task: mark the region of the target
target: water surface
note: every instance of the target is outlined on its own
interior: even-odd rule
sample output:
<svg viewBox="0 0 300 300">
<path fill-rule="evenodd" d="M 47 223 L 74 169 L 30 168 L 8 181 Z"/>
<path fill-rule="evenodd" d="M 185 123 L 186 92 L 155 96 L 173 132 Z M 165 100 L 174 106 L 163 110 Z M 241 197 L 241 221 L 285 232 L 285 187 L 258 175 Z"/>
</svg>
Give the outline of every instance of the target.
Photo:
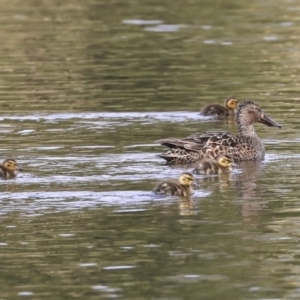
<svg viewBox="0 0 300 300">
<path fill-rule="evenodd" d="M 299 299 L 299 207 L 300 143 L 298 117 L 299 109 L 299 4 L 295 1 L 180 1 L 75 1 L 15 1 L 3 1 L 0 17 L 2 41 L 0 48 L 0 129 L 2 158 L 15 157 L 24 169 L 15 180 L 1 181 L 0 239 L 1 259 L 0 291 L 2 299 L 74 299 L 115 298 L 134 299 Z M 190 167 L 169 167 L 156 155 L 166 150 L 154 141 L 168 137 L 184 137 L 190 134 L 213 129 L 236 132 L 235 123 L 202 118 L 197 113 L 208 102 L 222 102 L 228 95 L 234 95 L 241 100 L 250 99 L 257 101 L 267 114 L 283 125 L 281 130 L 257 124 L 256 129 L 266 146 L 267 153 L 265 162 L 244 164 L 227 177 L 198 176 L 199 187 L 192 198 L 159 197 L 150 193 L 157 180 L 176 177 Z"/>
</svg>

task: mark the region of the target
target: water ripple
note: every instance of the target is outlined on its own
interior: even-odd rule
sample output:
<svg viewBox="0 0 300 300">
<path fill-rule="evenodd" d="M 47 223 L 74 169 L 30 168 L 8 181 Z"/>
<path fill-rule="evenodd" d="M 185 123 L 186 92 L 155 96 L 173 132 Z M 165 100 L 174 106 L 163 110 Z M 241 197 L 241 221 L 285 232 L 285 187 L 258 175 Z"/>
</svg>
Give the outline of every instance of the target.
<svg viewBox="0 0 300 300">
<path fill-rule="evenodd" d="M 0 121 L 10 120 L 25 121 L 48 122 L 64 121 L 69 120 L 77 119 L 84 120 L 107 119 L 117 120 L 115 124 L 122 124 L 123 119 L 129 120 L 142 121 L 146 120 L 151 121 L 158 121 L 179 122 L 190 120 L 200 120 L 205 121 L 212 120 L 212 118 L 199 115 L 199 112 L 177 111 L 172 112 L 121 112 L 117 113 L 113 112 L 97 112 L 63 113 L 52 113 L 48 114 L 44 113 L 39 114 L 17 115 L 11 116 L 9 115 L 0 117 Z M 99 123 L 99 125 L 103 125 L 103 123 Z"/>
</svg>

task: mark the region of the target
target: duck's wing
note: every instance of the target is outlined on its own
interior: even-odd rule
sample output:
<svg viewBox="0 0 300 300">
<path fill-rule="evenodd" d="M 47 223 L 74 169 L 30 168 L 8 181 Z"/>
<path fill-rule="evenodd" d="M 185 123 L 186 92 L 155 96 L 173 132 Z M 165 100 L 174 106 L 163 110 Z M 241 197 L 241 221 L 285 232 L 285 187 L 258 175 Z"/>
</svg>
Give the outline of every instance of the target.
<svg viewBox="0 0 300 300">
<path fill-rule="evenodd" d="M 194 147 L 195 149 L 199 146 L 202 145 L 196 141 L 192 139 L 188 139 L 188 138 L 186 139 L 165 139 L 157 141 L 159 143 L 162 145 L 169 147 L 170 149 L 175 148 L 189 149 L 185 147 L 187 146 L 190 147 Z"/>
<path fill-rule="evenodd" d="M 164 159 L 170 164 L 181 164 L 192 163 L 201 159 L 205 158 L 209 158 L 213 159 L 222 154 L 231 154 L 235 160 L 235 158 L 239 153 L 236 149 L 239 143 L 239 137 L 233 135 L 228 132 L 208 132 L 204 133 L 200 133 L 194 134 L 186 138 L 182 139 L 165 139 L 157 141 L 171 149 L 167 152 L 160 155 L 159 156 Z M 235 152 L 237 155 L 233 155 Z"/>
<path fill-rule="evenodd" d="M 221 145 L 227 147 L 235 147 L 237 143 L 237 137 L 233 135 L 228 132 L 207 132 L 205 133 L 197 133 L 182 139 L 164 139 L 157 141 L 162 145 L 166 146 L 170 148 L 180 148 L 184 149 L 197 151 L 201 150 L 205 146 L 212 145 Z"/>
<path fill-rule="evenodd" d="M 194 134 L 186 138 L 187 141 L 192 140 L 196 143 L 203 146 L 212 144 L 216 144 L 224 146 L 228 146 L 235 147 L 237 143 L 237 137 L 228 132 L 216 132 L 210 131 L 212 132 L 198 133 Z"/>
</svg>

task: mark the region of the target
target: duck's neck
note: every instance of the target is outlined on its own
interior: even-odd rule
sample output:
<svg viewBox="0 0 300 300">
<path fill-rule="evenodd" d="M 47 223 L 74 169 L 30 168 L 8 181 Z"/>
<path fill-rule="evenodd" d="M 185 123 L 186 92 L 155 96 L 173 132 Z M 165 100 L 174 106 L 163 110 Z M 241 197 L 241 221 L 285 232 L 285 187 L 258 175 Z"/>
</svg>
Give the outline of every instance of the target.
<svg viewBox="0 0 300 300">
<path fill-rule="evenodd" d="M 5 169 L 3 166 L 1 171 L 2 173 L 2 177 L 6 179 L 14 178 L 16 174 L 15 171 L 12 171 Z"/>
<path fill-rule="evenodd" d="M 10 179 L 16 177 L 16 172 L 14 171 L 7 171 L 6 176 L 7 179 Z"/>
<path fill-rule="evenodd" d="M 257 137 L 257 135 L 254 129 L 254 125 L 252 124 L 243 124 L 239 123 L 238 126 L 239 134 L 240 136 L 251 137 Z"/>
</svg>

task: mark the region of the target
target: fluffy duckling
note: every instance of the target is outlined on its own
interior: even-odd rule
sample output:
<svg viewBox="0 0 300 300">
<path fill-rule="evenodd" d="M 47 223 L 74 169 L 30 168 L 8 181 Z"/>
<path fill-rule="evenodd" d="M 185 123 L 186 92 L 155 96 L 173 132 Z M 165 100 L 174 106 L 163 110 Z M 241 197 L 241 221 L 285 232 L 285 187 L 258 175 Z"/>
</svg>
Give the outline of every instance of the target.
<svg viewBox="0 0 300 300">
<path fill-rule="evenodd" d="M 230 172 L 232 170 L 232 166 L 233 160 L 231 156 L 224 154 L 223 154 L 214 159 L 204 159 L 200 161 L 198 166 L 193 170 L 193 173 L 198 174 L 204 174 L 208 175 L 217 174 L 221 174 Z"/>
<path fill-rule="evenodd" d="M 185 172 L 180 175 L 179 180 L 170 180 L 159 182 L 155 187 L 153 191 L 154 193 L 161 194 L 180 196 L 190 196 L 193 192 L 193 190 L 191 186 L 193 184 L 194 180 L 194 179 L 193 175 L 189 172 Z"/>
<path fill-rule="evenodd" d="M 206 116 L 225 117 L 234 116 L 235 110 L 236 109 L 238 105 L 238 101 L 235 97 L 231 96 L 224 100 L 224 106 L 217 104 L 210 104 L 206 106 L 200 111 L 200 115 Z"/>
<path fill-rule="evenodd" d="M 4 179 L 11 179 L 16 177 L 17 175 L 18 165 L 16 161 L 16 160 L 9 158 L 10 159 L 5 159 L 2 165 L 0 165 L 0 177 L 2 177 Z"/>
</svg>

